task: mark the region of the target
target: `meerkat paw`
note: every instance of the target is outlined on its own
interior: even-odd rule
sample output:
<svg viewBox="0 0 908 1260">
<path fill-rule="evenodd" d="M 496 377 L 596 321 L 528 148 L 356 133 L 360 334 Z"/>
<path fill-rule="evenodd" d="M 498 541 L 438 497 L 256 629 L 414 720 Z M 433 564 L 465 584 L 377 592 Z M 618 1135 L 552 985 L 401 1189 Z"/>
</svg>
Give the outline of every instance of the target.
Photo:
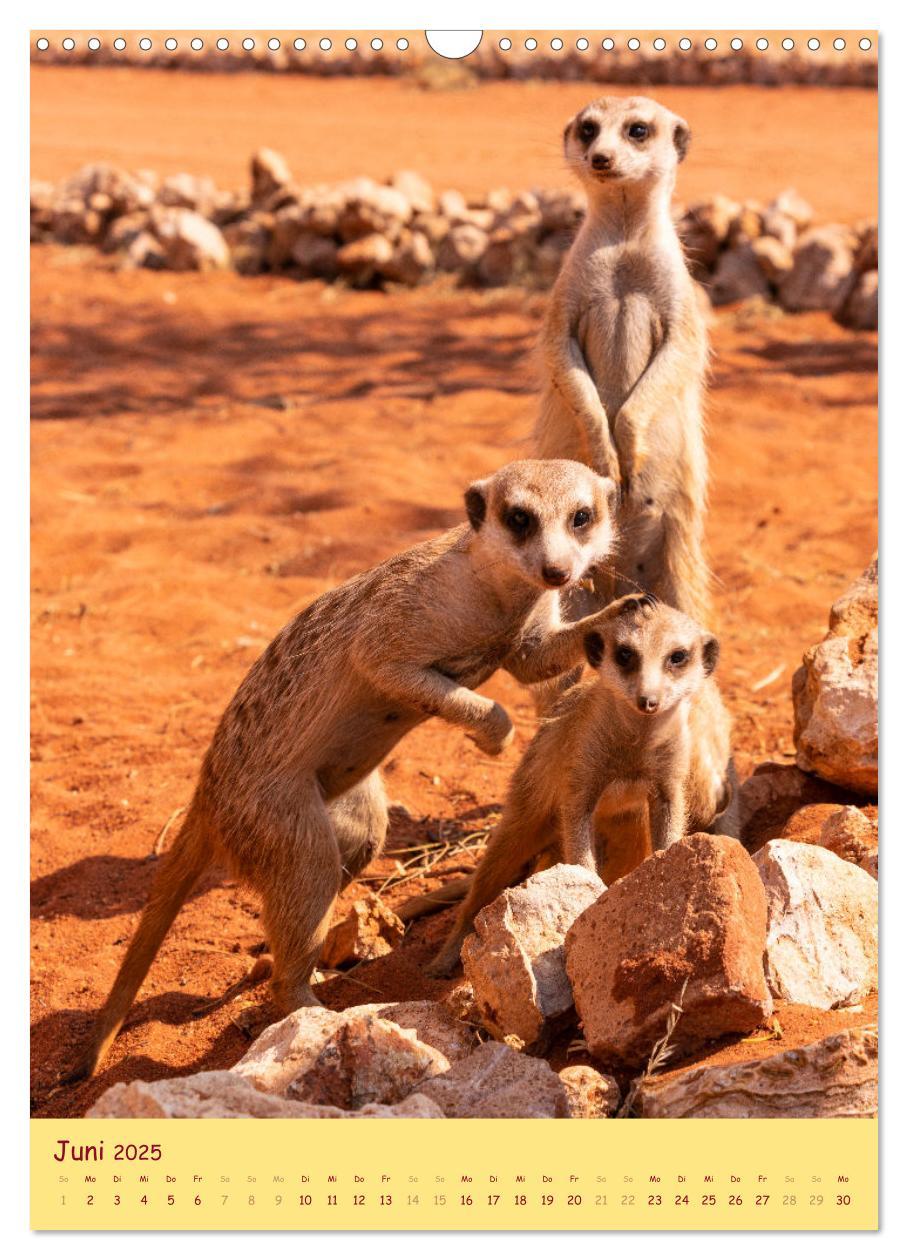
<svg viewBox="0 0 908 1260">
<path fill-rule="evenodd" d="M 649 592 L 640 592 L 619 597 L 610 603 L 603 611 L 603 617 L 608 620 L 630 613 L 639 613 L 645 617 L 650 616 L 652 611 L 659 603 L 658 598 Z"/>
<path fill-rule="evenodd" d="M 514 739 L 514 727 L 506 710 L 496 702 L 481 725 L 475 728 L 470 737 L 480 750 L 492 756 L 496 756 L 503 752 Z"/>
</svg>

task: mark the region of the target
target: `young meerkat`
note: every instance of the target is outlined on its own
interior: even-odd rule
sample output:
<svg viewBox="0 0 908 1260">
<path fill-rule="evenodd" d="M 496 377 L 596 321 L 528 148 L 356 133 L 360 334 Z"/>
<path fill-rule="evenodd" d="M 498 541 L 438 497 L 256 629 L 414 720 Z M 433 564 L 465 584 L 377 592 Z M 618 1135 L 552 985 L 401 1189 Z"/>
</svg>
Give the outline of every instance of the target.
<svg viewBox="0 0 908 1260">
<path fill-rule="evenodd" d="M 687 154 L 691 136 L 687 122 L 649 98 L 600 97 L 578 113 L 564 129 L 564 156 L 588 196 L 588 210 L 551 293 L 542 335 L 545 382 L 535 430 L 535 452 L 542 458 L 562 457 L 582 460 L 623 487 L 619 544 L 609 570 L 596 576 L 597 603 L 631 590 L 647 590 L 699 620 L 708 616 L 709 575 L 703 552 L 703 524 L 707 487 L 707 465 L 702 424 L 702 394 L 708 354 L 705 323 L 669 207 L 678 164 Z"/>
<path fill-rule="evenodd" d="M 379 766 L 405 734 L 433 715 L 464 728 L 486 754 L 499 754 L 513 738 L 512 723 L 502 706 L 473 690 L 502 667 L 527 684 L 559 674 L 582 659 L 584 638 L 602 619 L 561 625 L 558 592 L 578 581 L 613 547 L 615 485 L 577 462 L 525 460 L 510 464 L 466 490 L 467 524 L 413 548 L 317 599 L 282 630 L 251 669 L 218 724 L 181 831 L 158 872 L 145 910 L 96 1025 L 88 1053 L 70 1080 L 93 1074 L 119 1030 L 165 934 L 201 874 L 219 860 L 261 895 L 266 933 L 274 960 L 272 987 L 277 1003 L 286 1011 L 318 1002 L 309 985 L 337 895 L 383 848 L 387 826 L 387 808 Z"/>
<path fill-rule="evenodd" d="M 457 965 L 462 944 L 477 913 L 506 888 L 526 877 L 535 858 L 556 843 L 562 861 L 600 871 L 602 854 L 597 854 L 596 824 L 627 823 L 649 836 L 653 851 L 665 849 L 693 830 L 737 836 L 737 782 L 730 754 L 730 721 L 713 674 L 718 657 L 719 641 L 687 615 L 647 596 L 624 596 L 609 606 L 599 627 L 585 633 L 586 656 L 597 675 L 566 692 L 539 729 L 514 774 L 502 820 L 491 837 L 451 933 L 430 968 L 433 975 L 447 975 Z"/>
</svg>

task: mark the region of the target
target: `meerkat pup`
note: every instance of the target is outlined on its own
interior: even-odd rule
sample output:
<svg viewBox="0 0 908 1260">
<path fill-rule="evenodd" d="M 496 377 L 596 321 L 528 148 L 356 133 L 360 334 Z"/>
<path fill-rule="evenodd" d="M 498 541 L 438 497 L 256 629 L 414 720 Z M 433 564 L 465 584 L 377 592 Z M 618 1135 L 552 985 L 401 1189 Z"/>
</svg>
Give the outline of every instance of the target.
<svg viewBox="0 0 908 1260">
<path fill-rule="evenodd" d="M 664 850 L 692 830 L 737 836 L 736 776 L 730 754 L 730 722 L 713 675 L 719 652 L 718 640 L 686 615 L 647 596 L 621 598 L 607 608 L 599 627 L 585 633 L 586 656 L 597 675 L 565 692 L 530 744 L 513 777 L 504 814 L 477 869 L 452 932 L 431 967 L 432 975 L 447 975 L 456 965 L 475 914 L 507 887 L 525 878 L 534 859 L 557 840 L 561 861 L 598 870 L 596 825 L 629 820 L 642 832 L 648 827 L 652 850 Z"/>
<path fill-rule="evenodd" d="M 252 668 L 219 722 L 181 831 L 164 860 L 141 919 L 97 1023 L 88 1055 L 71 1079 L 93 1073 L 118 1031 L 169 927 L 203 870 L 218 859 L 260 894 L 274 966 L 272 986 L 276 1001 L 286 1011 L 317 1002 L 309 984 L 337 895 L 382 849 L 388 816 L 379 766 L 405 734 L 433 715 L 464 728 L 483 751 L 493 756 L 505 749 L 514 732 L 504 708 L 473 690 L 502 667 L 526 684 L 560 674 L 583 658 L 584 638 L 602 618 L 562 626 L 557 595 L 610 553 L 616 486 L 579 462 L 527 460 L 513 463 L 467 489 L 465 503 L 469 523 L 397 556 L 317 599 L 282 630 Z"/>
<path fill-rule="evenodd" d="M 596 577 L 598 604 L 630 590 L 647 590 L 699 620 L 708 616 L 709 576 L 703 553 L 703 524 L 707 485 L 707 464 L 702 427 L 702 392 L 708 354 L 705 324 L 669 208 L 678 165 L 687 153 L 692 133 L 684 120 L 647 97 L 602 97 L 581 110 L 564 129 L 565 159 L 588 195 L 587 214 L 561 269 L 550 298 L 542 338 L 545 378 L 535 437 L 537 455 L 578 459 L 621 484 L 620 542 L 609 570 Z"/>
</svg>

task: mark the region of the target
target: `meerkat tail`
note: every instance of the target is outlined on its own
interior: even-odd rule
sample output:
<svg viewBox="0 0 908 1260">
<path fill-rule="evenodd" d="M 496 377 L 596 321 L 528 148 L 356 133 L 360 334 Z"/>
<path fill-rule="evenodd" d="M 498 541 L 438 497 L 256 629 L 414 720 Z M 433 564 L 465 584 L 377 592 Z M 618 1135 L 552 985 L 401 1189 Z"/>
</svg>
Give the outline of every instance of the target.
<svg viewBox="0 0 908 1260">
<path fill-rule="evenodd" d="M 680 513 L 666 513 L 664 520 L 665 539 L 663 564 L 666 581 L 666 601 L 700 622 L 709 620 L 711 600 L 711 575 L 702 553 L 702 542 L 697 536 L 697 514 L 691 504 L 687 511 Z"/>
<path fill-rule="evenodd" d="M 437 912 L 463 899 L 470 887 L 472 876 L 465 876 L 444 885 L 430 893 L 412 897 L 397 908 L 396 913 L 405 924 Z"/>
<path fill-rule="evenodd" d="M 73 1081 L 93 1076 L 120 1030 L 123 1022 L 168 930 L 198 879 L 208 865 L 211 857 L 211 848 L 203 826 L 191 809 L 189 815 L 157 875 L 138 927 L 130 943 L 109 996 L 96 1021 L 89 1050 L 80 1064 L 68 1079 Z"/>
</svg>

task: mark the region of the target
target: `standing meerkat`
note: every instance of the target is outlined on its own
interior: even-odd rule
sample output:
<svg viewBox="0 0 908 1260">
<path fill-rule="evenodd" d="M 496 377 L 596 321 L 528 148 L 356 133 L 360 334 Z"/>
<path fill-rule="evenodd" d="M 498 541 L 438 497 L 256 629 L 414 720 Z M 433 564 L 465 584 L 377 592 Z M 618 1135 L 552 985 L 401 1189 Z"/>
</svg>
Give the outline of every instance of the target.
<svg viewBox="0 0 908 1260">
<path fill-rule="evenodd" d="M 705 323 L 669 209 L 678 165 L 688 151 L 691 135 L 687 122 L 649 98 L 602 97 L 579 112 L 564 129 L 565 158 L 587 193 L 588 211 L 564 262 L 550 298 L 541 341 L 546 375 L 535 434 L 536 453 L 542 458 L 577 458 L 621 484 L 620 542 L 611 566 L 614 576 L 597 574 L 596 588 L 599 604 L 622 592 L 645 589 L 701 621 L 708 616 L 709 575 L 703 552 L 703 524 L 707 487 L 707 466 L 702 423 L 702 396 L 708 353 Z"/>
<path fill-rule="evenodd" d="M 387 831 L 387 807 L 379 766 L 405 734 L 433 715 L 464 728 L 485 753 L 498 755 L 512 739 L 513 727 L 503 707 L 473 690 L 502 667 L 526 684 L 560 674 L 582 659 L 584 636 L 599 623 L 599 618 L 562 626 L 557 595 L 610 553 L 616 486 L 577 462 L 528 460 L 512 463 L 466 490 L 467 524 L 413 548 L 317 599 L 282 630 L 251 669 L 218 724 L 182 829 L 158 872 L 145 910 L 96 1025 L 88 1053 L 70 1079 L 92 1075 L 115 1037 L 175 915 L 206 868 L 218 859 L 260 894 L 274 968 L 272 984 L 275 1000 L 286 1011 L 317 1002 L 310 983 L 337 895 L 381 851 Z"/>
<path fill-rule="evenodd" d="M 477 913 L 506 888 L 526 877 L 535 858 L 556 842 L 562 861 L 598 871 L 596 824 L 629 823 L 657 851 L 671 846 L 691 830 L 737 836 L 737 783 L 730 751 L 730 720 L 712 674 L 718 658 L 719 642 L 690 617 L 647 596 L 624 596 L 606 608 L 599 626 L 585 634 L 586 655 L 597 676 L 566 691 L 538 731 L 515 772 L 503 815 L 476 870 L 454 927 L 430 969 L 432 975 L 447 975 L 457 965 L 462 944 Z"/>
</svg>

